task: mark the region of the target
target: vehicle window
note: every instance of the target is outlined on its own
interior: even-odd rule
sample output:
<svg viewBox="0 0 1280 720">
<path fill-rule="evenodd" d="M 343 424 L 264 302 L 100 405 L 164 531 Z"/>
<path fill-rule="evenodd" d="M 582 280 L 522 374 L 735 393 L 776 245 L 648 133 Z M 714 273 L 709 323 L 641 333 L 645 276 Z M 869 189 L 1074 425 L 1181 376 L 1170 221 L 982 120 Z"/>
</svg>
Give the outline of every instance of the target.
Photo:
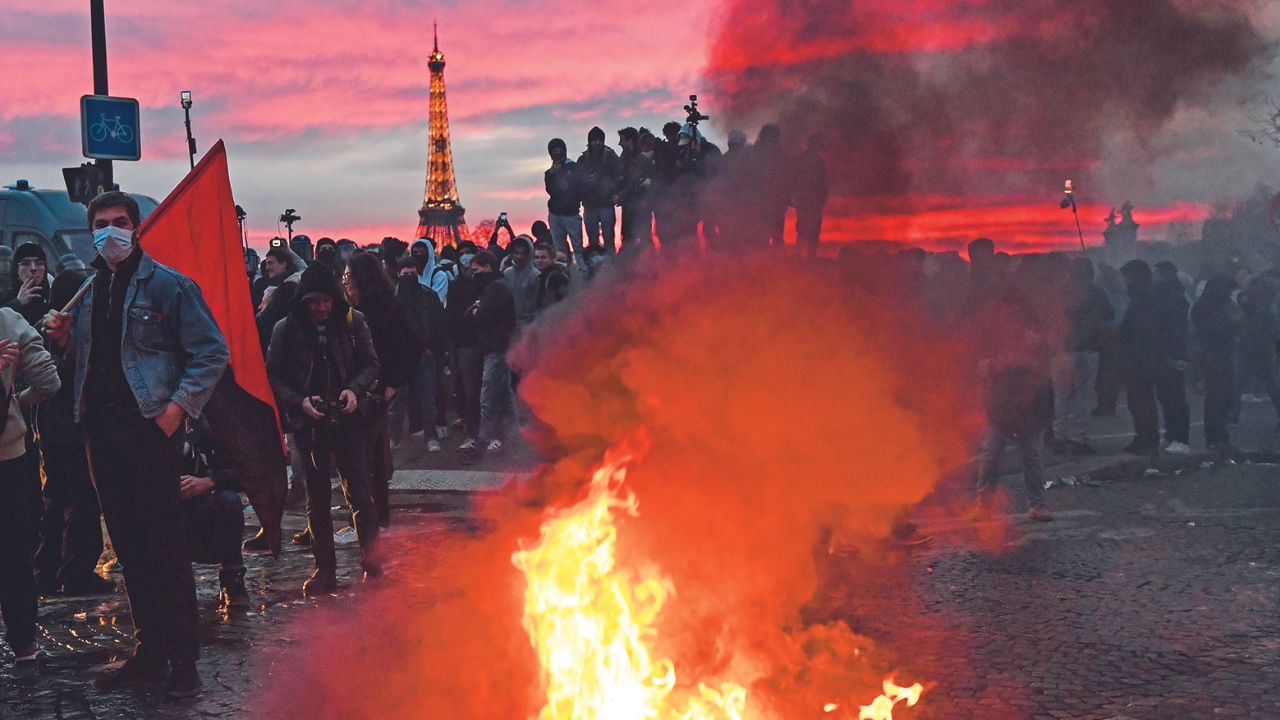
<svg viewBox="0 0 1280 720">
<path fill-rule="evenodd" d="M 86 270 L 97 254 L 93 244 L 92 235 L 88 230 L 57 231 L 53 244 L 57 252 L 57 257 L 52 259 L 56 261 L 58 265 L 55 275 L 66 269 Z"/>
</svg>

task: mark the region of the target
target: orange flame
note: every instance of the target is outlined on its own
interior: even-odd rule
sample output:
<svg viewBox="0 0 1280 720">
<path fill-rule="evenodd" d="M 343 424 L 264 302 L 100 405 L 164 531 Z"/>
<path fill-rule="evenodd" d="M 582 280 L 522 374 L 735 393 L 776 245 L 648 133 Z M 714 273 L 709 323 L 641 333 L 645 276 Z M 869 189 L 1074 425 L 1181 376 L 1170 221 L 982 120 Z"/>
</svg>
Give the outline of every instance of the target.
<svg viewBox="0 0 1280 720">
<path fill-rule="evenodd" d="M 616 555 L 618 530 L 614 520 L 616 512 L 638 517 L 639 507 L 635 495 L 623 486 L 631 454 L 614 451 L 593 474 L 587 497 L 572 506 L 551 511 L 541 526 L 539 541 L 514 553 L 511 560 L 526 578 L 523 623 L 540 661 L 547 699 L 538 717 L 542 720 L 748 720 L 746 687 L 734 681 L 677 683 L 676 664 L 671 659 L 655 657 L 656 619 L 676 588 L 656 568 L 637 570 L 618 566 Z M 862 709 L 860 720 L 892 720 L 892 707 L 904 700 L 914 706 L 924 689 L 918 684 L 903 689 L 889 679 L 884 680 L 884 694 Z M 837 706 L 827 705 L 823 709 L 829 713 Z"/>
</svg>

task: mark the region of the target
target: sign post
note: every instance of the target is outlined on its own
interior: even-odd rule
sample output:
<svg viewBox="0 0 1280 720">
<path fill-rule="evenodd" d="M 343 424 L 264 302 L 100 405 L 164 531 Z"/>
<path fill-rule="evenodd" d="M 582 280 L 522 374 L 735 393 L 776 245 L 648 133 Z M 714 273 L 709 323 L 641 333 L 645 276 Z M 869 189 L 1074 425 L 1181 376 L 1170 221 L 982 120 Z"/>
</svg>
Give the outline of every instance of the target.
<svg viewBox="0 0 1280 720">
<path fill-rule="evenodd" d="M 141 156 L 139 103 L 136 99 L 96 95 L 81 96 L 82 151 L 85 158 L 113 160 L 139 160 Z"/>
</svg>

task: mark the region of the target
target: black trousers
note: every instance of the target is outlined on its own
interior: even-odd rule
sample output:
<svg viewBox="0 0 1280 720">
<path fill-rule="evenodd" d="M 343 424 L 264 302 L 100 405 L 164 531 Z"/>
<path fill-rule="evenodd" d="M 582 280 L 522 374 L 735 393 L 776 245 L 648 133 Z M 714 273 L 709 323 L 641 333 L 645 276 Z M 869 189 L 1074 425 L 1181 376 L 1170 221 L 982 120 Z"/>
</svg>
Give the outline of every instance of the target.
<svg viewBox="0 0 1280 720">
<path fill-rule="evenodd" d="M 32 560 L 31 541 L 34 523 L 29 511 L 32 498 L 38 496 L 38 489 L 31 484 L 28 460 L 21 456 L 15 459 L 0 462 L 0 611 L 6 627 L 5 638 L 10 647 L 15 650 L 26 648 L 36 639 L 37 592 Z"/>
<path fill-rule="evenodd" d="M 203 496 L 184 501 L 183 508 L 186 547 L 193 562 L 220 564 L 223 570 L 234 570 L 243 568 L 241 546 L 245 525 L 243 508 L 239 494 L 229 490 L 218 490 Z"/>
<path fill-rule="evenodd" d="M 378 524 L 382 527 L 388 527 L 390 518 L 389 484 L 394 472 L 394 463 L 391 452 L 388 417 L 386 412 L 377 412 L 375 418 L 371 419 L 366 430 L 369 475 L 371 496 L 377 516 Z M 434 432 L 434 428 L 428 422 L 425 432 Z"/>
<path fill-rule="evenodd" d="M 371 494 L 367 459 L 366 432 L 355 417 L 346 416 L 336 424 L 308 421 L 308 426 L 296 433 L 299 449 L 306 460 L 307 516 L 313 539 L 312 547 L 317 567 L 331 569 L 336 567 L 331 508 L 330 457 L 335 458 L 344 496 L 352 514 L 352 521 L 357 533 L 362 555 L 366 561 L 373 558 L 379 529 Z"/>
<path fill-rule="evenodd" d="M 93 574 L 103 549 L 100 506 L 92 483 L 83 441 L 68 443 L 43 440 L 41 444 L 44 474 L 43 499 L 44 514 L 41 526 L 41 542 L 35 558 L 40 583 L 51 587 L 64 585 L 73 587 Z"/>
<path fill-rule="evenodd" d="M 1165 439 L 1169 442 L 1189 443 L 1190 410 L 1186 393 L 1185 373 L 1166 363 L 1157 368 L 1154 374 L 1155 393 L 1164 416 Z"/>
<path fill-rule="evenodd" d="M 112 543 L 122 568 L 139 646 L 137 653 L 158 653 L 173 662 L 194 662 L 198 656 L 198 614 L 193 573 L 184 540 L 182 504 L 179 487 L 182 463 L 180 432 L 168 438 L 154 421 L 142 417 L 135 407 L 92 415 L 85 428 L 89 465 Z"/>
<path fill-rule="evenodd" d="M 1235 384 L 1235 363 L 1230 353 L 1205 353 L 1201 361 L 1206 393 L 1204 408 L 1204 426 L 1206 442 L 1209 447 L 1230 445 L 1230 438 L 1228 422 L 1234 400 L 1238 395 Z"/>
<path fill-rule="evenodd" d="M 1145 448 L 1156 448 L 1159 444 L 1159 420 L 1155 388 L 1155 372 L 1148 369 L 1134 369 L 1129 372 L 1125 385 L 1128 406 L 1133 419 L 1135 435 L 1135 445 Z"/>
</svg>

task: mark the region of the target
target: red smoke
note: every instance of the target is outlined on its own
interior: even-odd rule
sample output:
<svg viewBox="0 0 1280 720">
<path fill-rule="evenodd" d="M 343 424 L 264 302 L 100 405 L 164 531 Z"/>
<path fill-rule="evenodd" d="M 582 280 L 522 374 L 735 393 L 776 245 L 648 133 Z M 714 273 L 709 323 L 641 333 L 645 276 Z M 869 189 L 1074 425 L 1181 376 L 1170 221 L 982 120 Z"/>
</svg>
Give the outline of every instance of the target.
<svg viewBox="0 0 1280 720">
<path fill-rule="evenodd" d="M 1063 179 L 1092 180 L 1095 188 L 1119 169 L 1141 172 L 1154 158 L 1149 140 L 1180 111 L 1250 100 L 1262 85 L 1262 66 L 1275 49 L 1257 25 L 1247 0 L 907 0 L 726 1 L 707 72 L 722 104 L 721 127 L 747 127 L 776 120 L 795 143 L 817 130 L 825 134 L 833 193 L 853 203 L 871 204 L 870 215 L 900 211 L 875 208 L 882 202 L 934 211 L 933 196 L 969 198 L 978 209 L 991 203 L 979 199 L 1010 195 L 1044 209 L 1039 225 L 1001 236 L 976 217 L 960 233 L 940 233 L 933 244 L 957 245 L 981 233 L 998 240 L 1052 241 L 1051 227 L 1066 230 L 1070 221 L 1053 207 Z M 846 228 L 850 238 L 920 242 L 919 238 L 891 228 Z M 1120 157 L 1107 141 L 1125 137 L 1136 152 Z M 1123 198 L 1093 198 L 1099 202 L 1123 202 Z M 1055 244 L 1065 245 L 1069 235 L 1064 231 Z"/>
<path fill-rule="evenodd" d="M 880 544 L 896 519 L 930 494 L 945 475 L 966 464 L 976 430 L 973 365 L 945 328 L 925 312 L 929 300 L 907 266 L 805 264 L 774 256 L 675 260 L 650 254 L 620 276 L 600 278 L 537 321 L 511 356 L 522 373 L 521 393 L 546 425 L 541 435 L 562 457 L 535 485 L 479 507 L 491 527 L 475 537 L 442 530 L 398 541 L 388 586 L 328 612 L 308 611 L 292 634 L 308 639 L 275 661 L 264 717 L 481 719 L 535 717 L 541 704 L 537 664 L 520 623 L 522 582 L 510 558 L 521 542 L 536 539 L 542 503 L 571 505 L 605 450 L 639 433 L 649 445 L 626 479 L 639 501 L 639 516 L 619 521 L 619 559 L 632 567 L 658 567 L 676 589 L 659 619 L 658 652 L 674 660 L 680 677 L 737 681 L 749 687 L 748 717 L 808 718 L 820 716 L 823 703 L 867 702 L 878 693 L 881 676 L 895 669 L 873 642 L 838 623 L 806 626 L 802 611 L 819 586 L 818 564 L 833 536 L 860 551 L 868 578 L 891 579 L 894 570 L 880 563 Z"/>
</svg>

